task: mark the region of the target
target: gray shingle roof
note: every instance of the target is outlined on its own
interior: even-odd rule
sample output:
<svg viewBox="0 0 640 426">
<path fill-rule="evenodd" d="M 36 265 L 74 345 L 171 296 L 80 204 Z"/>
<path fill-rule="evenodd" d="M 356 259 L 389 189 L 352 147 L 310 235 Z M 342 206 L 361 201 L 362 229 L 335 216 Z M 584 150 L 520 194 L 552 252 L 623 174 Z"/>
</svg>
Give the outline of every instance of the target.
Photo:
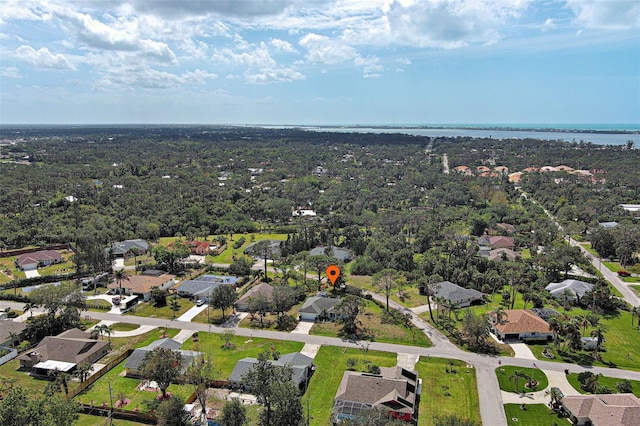
<svg viewBox="0 0 640 426">
<path fill-rule="evenodd" d="M 328 312 L 332 311 L 336 305 L 340 302 L 340 299 L 317 296 L 314 296 L 307 299 L 299 310 L 299 312 L 304 313 L 313 313 L 319 315 L 324 309 Z"/>
<path fill-rule="evenodd" d="M 303 383 L 306 377 L 308 370 L 311 367 L 313 359 L 298 352 L 284 355 L 275 361 L 270 361 L 272 365 L 282 367 L 286 366 L 292 368 L 292 381 L 297 385 Z M 241 383 L 244 376 L 252 370 L 254 366 L 258 361 L 256 358 L 249 357 L 241 359 L 237 362 L 229 378 L 229 381 Z"/>
<path fill-rule="evenodd" d="M 574 295 L 578 297 L 584 296 L 584 294 L 593 289 L 593 284 L 588 283 L 581 281 L 572 279 L 568 279 L 558 283 L 551 283 L 545 287 L 554 297 L 562 297 L 565 291 L 568 291 Z"/>
<path fill-rule="evenodd" d="M 436 297 L 444 299 L 456 304 L 468 299 L 481 299 L 484 295 L 477 290 L 464 288 L 448 281 L 444 281 L 434 285 L 434 292 Z"/>
</svg>

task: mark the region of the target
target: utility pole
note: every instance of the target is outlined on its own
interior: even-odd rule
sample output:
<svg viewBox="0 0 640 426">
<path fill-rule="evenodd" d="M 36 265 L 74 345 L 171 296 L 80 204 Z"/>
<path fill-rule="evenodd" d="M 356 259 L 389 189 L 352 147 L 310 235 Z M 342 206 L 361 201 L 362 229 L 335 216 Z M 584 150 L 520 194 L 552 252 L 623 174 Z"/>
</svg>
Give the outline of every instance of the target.
<svg viewBox="0 0 640 426">
<path fill-rule="evenodd" d="M 112 387 L 111 382 L 109 382 L 109 386 L 110 402 L 110 413 L 109 415 L 110 425 L 112 425 L 113 413 L 113 404 Z"/>
</svg>

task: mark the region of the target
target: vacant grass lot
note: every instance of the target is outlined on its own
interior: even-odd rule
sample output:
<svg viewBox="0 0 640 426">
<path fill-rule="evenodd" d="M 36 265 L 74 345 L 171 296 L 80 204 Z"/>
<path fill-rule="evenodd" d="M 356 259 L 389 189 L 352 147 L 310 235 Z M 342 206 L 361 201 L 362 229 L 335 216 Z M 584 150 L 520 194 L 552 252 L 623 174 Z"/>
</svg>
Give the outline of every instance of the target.
<svg viewBox="0 0 640 426">
<path fill-rule="evenodd" d="M 433 425 L 433 416 L 449 414 L 454 414 L 460 417 L 471 419 L 480 425 L 481 419 L 475 371 L 472 367 L 468 369 L 463 361 L 437 358 L 429 358 L 421 357 L 416 366 L 419 376 L 422 380 L 422 393 L 419 406 L 418 421 L 419 426 Z"/>
<path fill-rule="evenodd" d="M 375 341 L 402 344 L 425 347 L 430 347 L 431 343 L 422 331 L 413 326 L 398 325 L 382 322 L 384 309 L 372 301 L 366 301 L 366 311 L 357 317 L 362 323 L 359 327 L 366 329 L 373 335 Z M 336 322 L 330 322 L 328 323 L 317 323 L 313 325 L 310 334 L 336 337 L 342 325 Z"/>
<path fill-rule="evenodd" d="M 251 234 L 233 234 L 233 240 L 227 238 L 227 248 L 220 254 L 216 256 L 207 256 L 205 260 L 209 263 L 218 263 L 229 264 L 233 262 L 233 256 L 241 256 L 249 245 L 259 241 L 267 239 L 285 241 L 287 237 L 287 234 L 264 234 L 255 233 Z M 236 249 L 232 248 L 234 243 L 242 237 L 245 237 L 245 242 L 240 248 Z M 215 239 L 215 237 L 210 237 L 209 240 Z"/>
<path fill-rule="evenodd" d="M 548 387 L 548 380 L 544 372 L 541 369 L 512 366 L 502 366 L 495 370 L 501 390 L 508 392 L 514 392 L 516 393 L 542 390 Z M 520 371 L 536 380 L 539 384 L 533 390 L 525 387 L 528 379 L 520 377 L 516 386 L 515 372 L 516 370 Z"/>
<path fill-rule="evenodd" d="M 522 410 L 520 404 L 505 404 L 504 407 L 507 420 L 509 426 L 548 426 L 556 424 L 561 425 L 570 424 L 566 418 L 559 417 L 556 413 L 543 404 L 529 404 L 525 405 L 526 409 Z"/>
<path fill-rule="evenodd" d="M 352 358 L 358 361 L 357 368 L 361 372 L 365 360 L 381 367 L 390 367 L 397 364 L 397 355 L 392 353 L 373 351 L 366 351 L 349 348 L 342 348 L 331 346 L 322 346 L 314 360 L 316 371 L 310 382 L 309 387 L 303 398 L 303 405 L 306 409 L 308 400 L 313 425 L 327 425 L 331 416 L 333 401 L 347 366 L 347 359 Z"/>
<path fill-rule="evenodd" d="M 237 361 L 246 357 L 256 357 L 261 353 L 272 348 L 283 354 L 300 351 L 304 345 L 302 342 L 292 342 L 280 340 L 273 340 L 257 338 L 250 338 L 238 336 L 233 336 L 232 343 L 237 347 L 233 350 L 227 350 L 223 349 L 224 342 L 218 334 L 200 332 L 198 336 L 198 341 L 194 343 L 193 339 L 187 340 L 182 347 L 182 349 L 193 350 L 206 353 L 207 355 L 211 355 L 216 368 L 220 370 L 220 379 L 225 380 L 229 377 Z"/>
<path fill-rule="evenodd" d="M 155 318 L 173 319 L 177 318 L 183 314 L 189 309 L 195 305 L 192 301 L 186 298 L 178 298 L 179 305 L 179 309 L 174 312 L 171 308 L 170 298 L 167 298 L 167 304 L 162 307 L 154 307 L 151 303 L 147 302 L 139 303 L 129 310 L 125 315 L 131 315 Z"/>
<path fill-rule="evenodd" d="M 618 392 L 616 384 L 623 381 L 623 379 L 613 378 L 612 377 L 600 376 L 597 382 L 604 386 L 608 387 L 616 392 Z M 579 375 L 576 373 L 570 373 L 567 377 L 570 384 L 579 392 L 583 394 L 588 394 L 590 393 L 582 389 L 577 377 Z M 632 386 L 632 393 L 640 398 L 640 381 L 634 380 L 629 380 Z"/>
</svg>

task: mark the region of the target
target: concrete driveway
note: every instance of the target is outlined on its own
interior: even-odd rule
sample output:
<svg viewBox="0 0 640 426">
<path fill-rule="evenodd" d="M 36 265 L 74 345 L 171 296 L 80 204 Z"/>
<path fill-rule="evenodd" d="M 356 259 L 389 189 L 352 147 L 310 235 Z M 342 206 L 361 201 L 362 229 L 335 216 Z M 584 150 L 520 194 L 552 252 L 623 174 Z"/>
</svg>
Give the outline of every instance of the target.
<svg viewBox="0 0 640 426">
<path fill-rule="evenodd" d="M 314 322 L 306 321 L 300 321 L 296 327 L 291 333 L 300 334 L 306 334 L 308 335 L 311 329 L 314 324 Z"/>
<path fill-rule="evenodd" d="M 176 321 L 191 322 L 195 316 L 196 316 L 200 313 L 206 310 L 208 306 L 209 305 L 205 304 L 201 306 L 195 306 L 186 311 L 186 312 L 176 319 Z"/>
<path fill-rule="evenodd" d="M 538 361 L 532 352 L 526 344 L 521 342 L 509 341 L 504 342 L 510 345 L 515 353 L 515 357 L 517 358 L 530 359 L 534 361 Z"/>
</svg>

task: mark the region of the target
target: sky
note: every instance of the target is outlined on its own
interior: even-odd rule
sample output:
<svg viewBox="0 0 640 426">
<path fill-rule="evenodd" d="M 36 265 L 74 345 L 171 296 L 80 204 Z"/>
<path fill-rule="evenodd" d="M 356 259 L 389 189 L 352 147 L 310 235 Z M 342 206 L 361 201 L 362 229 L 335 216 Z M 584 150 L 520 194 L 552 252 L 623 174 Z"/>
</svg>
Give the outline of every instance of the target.
<svg viewBox="0 0 640 426">
<path fill-rule="evenodd" d="M 251 124 L 296 125 L 510 123 L 640 123 L 640 0 L 133 0 L 0 0 L 0 124 Z"/>
</svg>

